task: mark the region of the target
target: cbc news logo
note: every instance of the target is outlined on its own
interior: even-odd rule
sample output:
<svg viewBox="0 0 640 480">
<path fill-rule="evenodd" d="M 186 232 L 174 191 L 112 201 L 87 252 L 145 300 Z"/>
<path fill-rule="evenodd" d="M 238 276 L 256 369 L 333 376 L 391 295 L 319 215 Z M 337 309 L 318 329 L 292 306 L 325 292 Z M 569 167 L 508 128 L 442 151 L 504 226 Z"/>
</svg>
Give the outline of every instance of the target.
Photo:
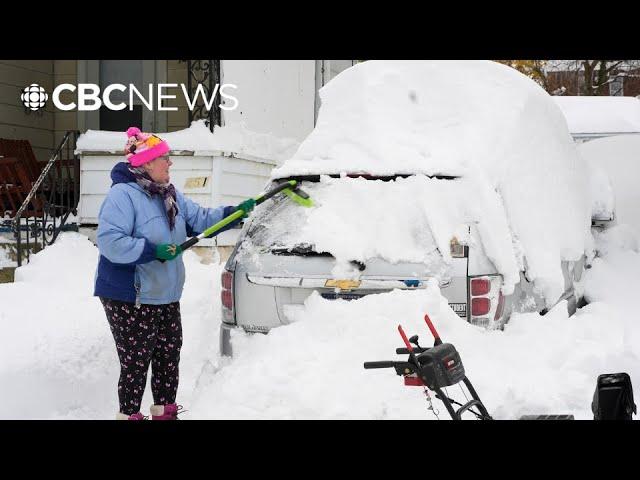
<svg viewBox="0 0 640 480">
<path fill-rule="evenodd" d="M 34 83 L 26 87 L 22 90 L 21 99 L 25 107 L 33 111 L 36 111 L 45 106 L 48 99 L 48 95 L 42 86 Z"/>
</svg>

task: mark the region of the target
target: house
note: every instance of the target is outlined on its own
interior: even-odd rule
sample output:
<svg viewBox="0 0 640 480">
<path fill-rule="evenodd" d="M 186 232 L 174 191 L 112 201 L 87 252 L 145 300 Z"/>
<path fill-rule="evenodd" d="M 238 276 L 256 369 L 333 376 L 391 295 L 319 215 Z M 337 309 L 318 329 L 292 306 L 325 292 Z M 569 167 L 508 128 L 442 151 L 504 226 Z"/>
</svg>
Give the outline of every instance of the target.
<svg viewBox="0 0 640 480">
<path fill-rule="evenodd" d="M 188 130 L 194 120 L 205 120 L 209 130 L 218 125 L 224 129 L 250 133 L 252 139 L 292 139 L 299 143 L 313 130 L 320 105 L 318 90 L 336 75 L 356 62 L 352 60 L 0 60 L 0 139 L 28 140 L 38 162 L 44 163 L 55 155 L 70 166 L 55 178 L 55 169 L 50 169 L 46 195 L 55 195 L 61 182 L 67 192 L 49 200 L 61 204 L 51 218 L 46 211 L 39 220 L 41 227 L 29 229 L 27 219 L 19 218 L 21 232 L 47 232 L 35 239 L 44 245 L 54 241 L 59 229 L 71 223 L 81 226 L 85 219 L 95 228 L 96 212 L 109 184 L 109 167 L 122 157 L 120 144 L 109 143 L 105 149 L 87 140 L 104 136 L 86 137 L 88 132 L 122 133 L 130 126 L 139 126 L 143 131 L 172 133 Z M 278 159 L 269 158 L 269 149 L 249 155 L 240 148 L 222 149 L 199 145 L 196 135 L 188 145 L 173 154 L 186 156 L 184 172 L 179 173 L 180 181 L 192 188 L 194 197 L 208 207 L 219 201 L 232 202 L 246 197 L 265 181 Z M 197 185 L 204 177 L 219 178 L 223 175 L 244 175 L 232 192 L 214 191 L 221 182 Z M 83 148 L 76 149 L 76 132 L 86 136 Z M 5 232 L 16 228 L 7 226 L 16 219 L 10 216 L 1 225 Z M 32 86 L 38 102 L 29 102 Z M 227 234 L 226 247 L 235 240 Z"/>
<path fill-rule="evenodd" d="M 606 63 L 608 68 L 614 68 L 611 72 L 606 74 L 602 79 L 598 81 L 599 69 L 602 65 L 598 63 L 592 73 L 594 83 L 591 87 L 596 87 L 591 95 L 622 96 L 640 96 L 640 61 L 634 60 L 627 61 L 610 61 Z M 545 84 L 545 89 L 555 95 L 585 96 L 585 60 L 548 60 L 544 66 Z"/>
<path fill-rule="evenodd" d="M 214 123 L 221 125 L 242 122 L 252 131 L 301 140 L 313 129 L 319 105 L 317 91 L 339 72 L 354 64 L 354 60 L 0 60 L 0 138 L 29 140 L 39 161 L 47 161 L 67 131 L 78 130 L 82 133 L 89 130 L 124 131 L 130 125 L 140 125 L 144 131 L 169 132 L 187 128 L 194 119 L 210 117 Z M 111 84 L 135 85 L 145 96 L 148 85 L 173 84 L 164 93 L 177 98 L 166 100 L 166 107 L 178 109 L 172 111 L 145 108 L 143 99 L 136 96 L 129 108 L 117 111 L 109 110 L 104 104 L 95 110 L 60 110 L 53 105 L 51 96 L 55 87 L 65 83 L 76 86 L 80 84 L 96 84 L 103 90 Z M 198 110 L 190 111 L 181 90 L 181 84 L 193 89 L 200 85 L 206 90 L 217 83 L 237 85 L 232 94 L 238 99 L 238 107 L 230 112 L 217 107 L 209 111 Z M 25 107 L 20 99 L 23 88 L 36 83 L 50 96 L 44 108 L 32 111 Z M 67 104 L 77 101 L 77 93 L 65 89 L 59 99 Z M 114 102 L 125 99 L 126 93 L 115 90 L 111 95 Z"/>
</svg>

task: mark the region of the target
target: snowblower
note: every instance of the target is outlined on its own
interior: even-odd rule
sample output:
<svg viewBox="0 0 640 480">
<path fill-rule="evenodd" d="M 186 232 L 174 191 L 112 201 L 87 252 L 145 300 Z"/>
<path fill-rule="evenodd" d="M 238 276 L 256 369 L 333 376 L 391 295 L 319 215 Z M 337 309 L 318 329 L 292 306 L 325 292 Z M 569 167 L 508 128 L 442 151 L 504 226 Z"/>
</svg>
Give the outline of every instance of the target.
<svg viewBox="0 0 640 480">
<path fill-rule="evenodd" d="M 397 375 L 403 376 L 405 386 L 414 386 L 423 387 L 430 410 L 438 417 L 438 410 L 434 408 L 429 390 L 435 391 L 435 397 L 443 403 L 452 419 L 461 420 L 462 414 L 468 411 L 475 415 L 479 420 L 493 420 L 489 414 L 471 383 L 467 377 L 459 354 L 453 345 L 449 343 L 443 343 L 428 315 L 425 315 L 424 319 L 434 338 L 434 346 L 424 348 L 419 346 L 417 334 L 408 339 L 400 324 L 398 330 L 407 348 L 396 348 L 396 354 L 409 354 L 407 361 L 373 361 L 364 363 L 364 369 L 394 368 Z M 471 396 L 470 401 L 461 385 L 459 386 L 468 402 L 462 404 L 449 397 L 445 388 L 464 383 Z M 457 410 L 453 406 L 460 406 Z"/>
<path fill-rule="evenodd" d="M 434 407 L 429 390 L 435 391 L 435 397 L 444 404 L 451 418 L 455 420 L 462 420 L 462 414 L 468 411 L 480 420 L 493 420 L 467 377 L 458 352 L 452 344 L 442 342 L 439 335 L 429 317 L 425 315 L 424 319 L 434 338 L 434 346 L 425 348 L 419 346 L 417 335 L 407 338 L 400 324 L 398 330 L 406 347 L 396 349 L 396 354 L 409 354 L 407 361 L 373 361 L 364 363 L 364 369 L 394 368 L 397 375 L 404 377 L 405 386 L 423 386 L 429 409 L 439 418 L 437 409 Z M 591 408 L 596 420 L 630 420 L 637 411 L 633 398 L 633 390 L 630 377 L 627 373 L 599 374 Z M 470 401 L 461 385 L 460 388 L 467 401 L 463 404 L 449 397 L 445 388 L 464 383 L 471 397 Z M 574 416 L 570 414 L 521 415 L 520 420 L 574 420 Z M 460 406 L 457 410 L 453 406 Z"/>
</svg>

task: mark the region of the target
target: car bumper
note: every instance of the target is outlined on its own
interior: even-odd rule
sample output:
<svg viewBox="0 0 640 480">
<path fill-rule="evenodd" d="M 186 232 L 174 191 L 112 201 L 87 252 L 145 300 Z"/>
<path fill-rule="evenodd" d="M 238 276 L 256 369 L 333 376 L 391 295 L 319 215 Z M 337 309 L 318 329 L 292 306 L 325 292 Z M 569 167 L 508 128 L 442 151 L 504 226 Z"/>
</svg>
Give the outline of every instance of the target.
<svg viewBox="0 0 640 480">
<path fill-rule="evenodd" d="M 233 352 L 231 342 L 230 340 L 231 336 L 231 330 L 238 328 L 234 325 L 226 324 L 224 322 L 220 324 L 219 341 L 219 351 L 222 356 L 232 357 Z"/>
</svg>

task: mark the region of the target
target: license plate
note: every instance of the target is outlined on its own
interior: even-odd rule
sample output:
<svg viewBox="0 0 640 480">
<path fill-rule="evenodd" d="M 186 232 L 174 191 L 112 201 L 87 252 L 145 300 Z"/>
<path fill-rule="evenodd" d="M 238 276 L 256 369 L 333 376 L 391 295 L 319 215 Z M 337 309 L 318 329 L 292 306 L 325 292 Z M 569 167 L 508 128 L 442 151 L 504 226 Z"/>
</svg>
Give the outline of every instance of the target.
<svg viewBox="0 0 640 480">
<path fill-rule="evenodd" d="M 337 299 L 350 300 L 355 300 L 360 298 L 364 296 L 365 295 L 360 294 L 342 293 L 322 293 L 321 296 L 326 299 L 333 300 Z"/>
<path fill-rule="evenodd" d="M 463 318 L 466 318 L 467 314 L 467 304 L 465 303 L 449 303 L 449 305 L 455 313 L 459 316 Z"/>
</svg>

